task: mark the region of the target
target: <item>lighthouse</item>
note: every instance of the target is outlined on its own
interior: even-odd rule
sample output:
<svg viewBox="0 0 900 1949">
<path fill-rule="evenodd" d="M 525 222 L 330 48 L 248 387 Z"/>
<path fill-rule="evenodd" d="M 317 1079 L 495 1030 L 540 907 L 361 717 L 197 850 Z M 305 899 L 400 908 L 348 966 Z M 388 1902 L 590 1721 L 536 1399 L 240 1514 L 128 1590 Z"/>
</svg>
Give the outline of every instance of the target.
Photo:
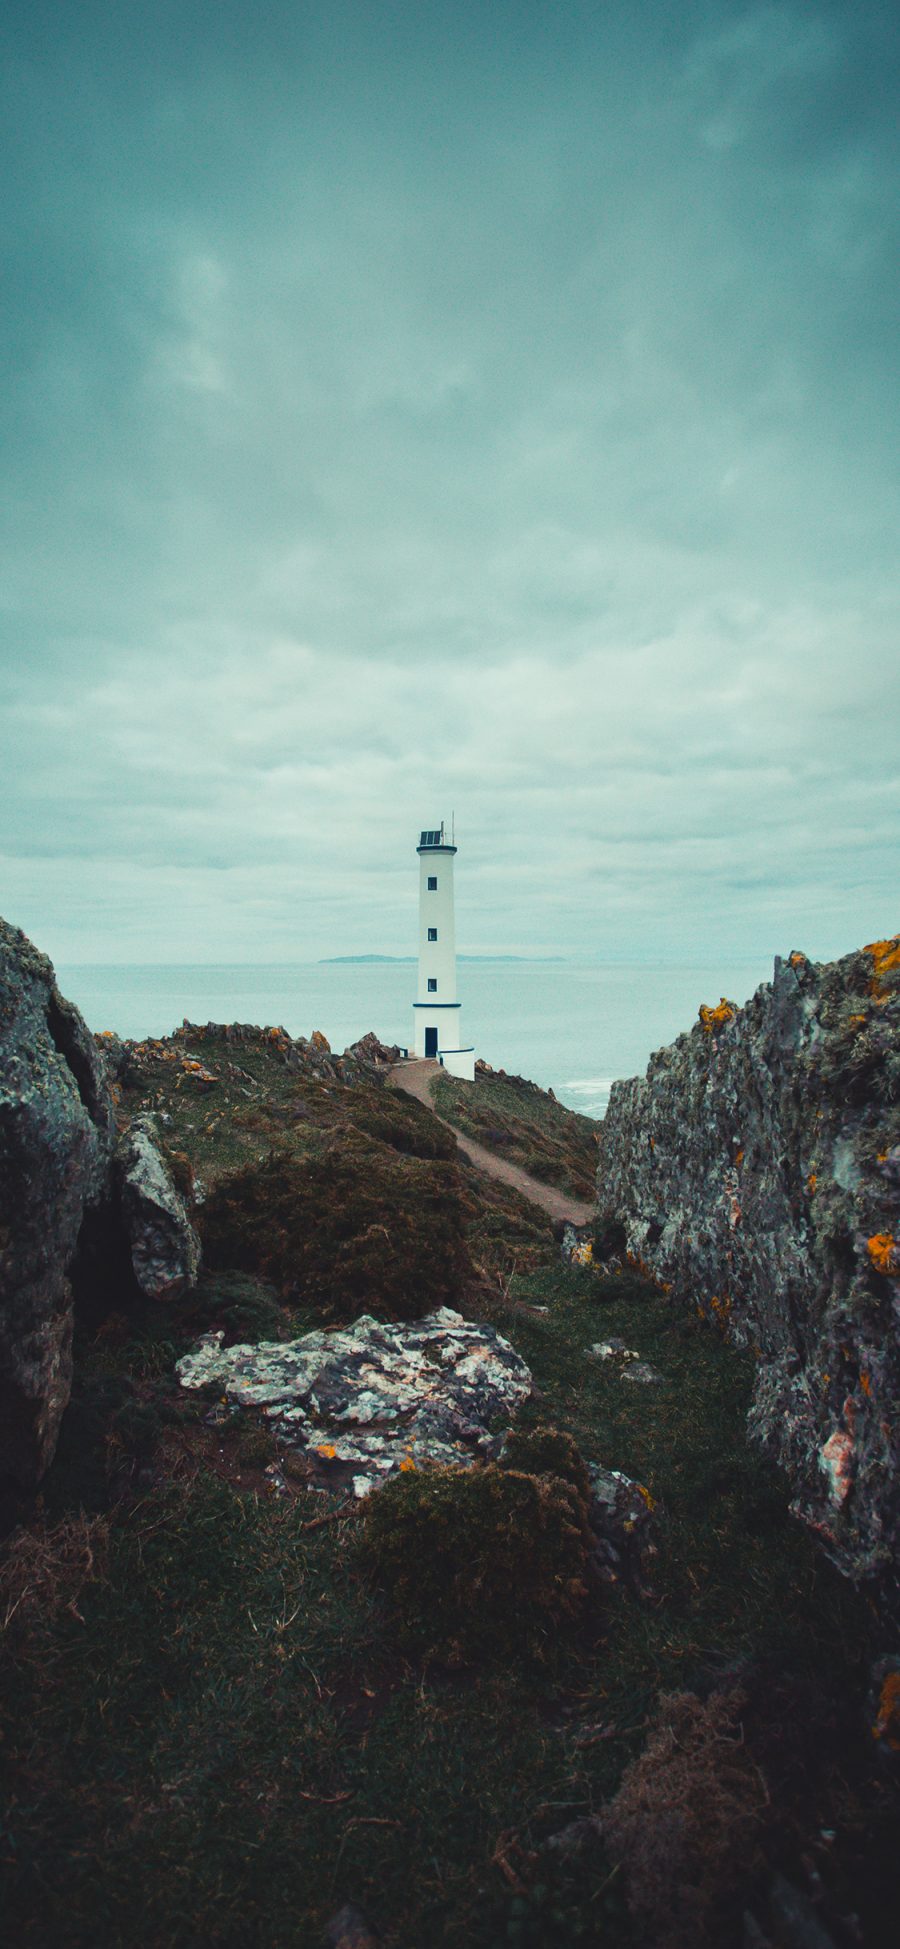
<svg viewBox="0 0 900 1949">
<path fill-rule="evenodd" d="M 457 847 L 446 841 L 443 822 L 439 829 L 422 830 L 417 850 L 420 866 L 418 980 L 417 998 L 414 1007 L 414 1045 L 416 1058 L 438 1058 L 448 1073 L 463 1080 L 474 1080 L 475 1048 L 462 1046 L 461 1005 L 457 996 L 454 900 L 454 863 Z"/>
</svg>

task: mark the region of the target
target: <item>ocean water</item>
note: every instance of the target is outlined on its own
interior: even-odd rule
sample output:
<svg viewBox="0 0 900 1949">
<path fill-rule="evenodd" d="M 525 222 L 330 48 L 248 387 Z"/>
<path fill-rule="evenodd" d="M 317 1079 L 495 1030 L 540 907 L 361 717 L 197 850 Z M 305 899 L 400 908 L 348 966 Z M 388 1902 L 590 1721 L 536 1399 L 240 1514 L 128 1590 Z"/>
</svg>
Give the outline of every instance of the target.
<svg viewBox="0 0 900 1949">
<path fill-rule="evenodd" d="M 551 1088 L 566 1105 L 598 1118 L 604 1113 L 612 1080 L 642 1073 L 652 1052 L 692 1025 L 701 1003 L 715 1003 L 724 994 L 741 1003 L 772 973 L 771 963 L 759 960 L 689 966 L 640 963 L 633 966 L 544 961 L 484 960 L 459 964 L 459 988 L 465 1037 L 488 1062 Z M 59 987 L 81 1010 L 92 1030 L 111 1029 L 131 1039 L 167 1034 L 184 1020 L 282 1025 L 294 1036 L 320 1028 L 338 1053 L 371 1028 L 387 1043 L 411 1041 L 416 970 L 412 963 L 315 963 L 298 965 L 168 966 L 59 966 Z"/>
</svg>

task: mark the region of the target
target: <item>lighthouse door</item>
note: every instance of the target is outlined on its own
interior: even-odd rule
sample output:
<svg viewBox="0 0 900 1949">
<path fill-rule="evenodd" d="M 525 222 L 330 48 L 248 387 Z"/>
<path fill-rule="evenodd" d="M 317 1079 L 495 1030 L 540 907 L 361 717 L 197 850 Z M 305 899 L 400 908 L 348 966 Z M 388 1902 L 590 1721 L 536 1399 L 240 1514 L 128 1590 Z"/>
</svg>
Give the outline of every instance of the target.
<svg viewBox="0 0 900 1949">
<path fill-rule="evenodd" d="M 426 1027 L 425 1032 L 425 1055 L 426 1059 L 437 1057 L 438 1049 L 438 1031 L 436 1027 Z"/>
</svg>

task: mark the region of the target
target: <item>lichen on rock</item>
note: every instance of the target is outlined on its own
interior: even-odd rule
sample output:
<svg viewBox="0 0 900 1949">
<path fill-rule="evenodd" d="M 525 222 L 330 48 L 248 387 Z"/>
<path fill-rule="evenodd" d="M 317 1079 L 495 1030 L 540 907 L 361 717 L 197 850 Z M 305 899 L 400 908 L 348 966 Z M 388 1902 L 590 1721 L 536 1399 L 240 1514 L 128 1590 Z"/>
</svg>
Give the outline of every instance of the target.
<svg viewBox="0 0 900 1949">
<path fill-rule="evenodd" d="M 489 1426 L 498 1414 L 510 1415 L 531 1394 L 531 1375 L 524 1361 L 495 1329 L 470 1323 L 446 1306 L 417 1321 L 394 1325 L 363 1315 L 346 1329 L 315 1331 L 293 1341 L 222 1347 L 222 1332 L 207 1335 L 176 1366 L 183 1388 L 214 1386 L 235 1405 L 262 1408 L 280 1445 L 303 1452 L 319 1476 L 348 1477 L 358 1498 L 367 1495 L 375 1483 L 396 1472 L 433 1463 L 466 1467 L 498 1446 Z"/>
<path fill-rule="evenodd" d="M 78 1011 L 58 991 L 52 965 L 19 930 L 0 920 L 0 1475 L 29 1490 L 40 1480 L 54 1453 L 61 1418 L 69 1399 L 72 1375 L 73 1300 L 69 1277 L 85 1218 L 107 1195 L 113 1137 L 112 1104 L 103 1059 Z"/>
<path fill-rule="evenodd" d="M 787 1469 L 794 1485 L 795 1509 L 815 1531 L 838 1566 L 900 1609 L 896 1569 L 900 1531 L 900 1247 L 900 936 L 820 967 L 795 950 L 743 1008 L 703 1009 L 694 1030 L 653 1055 L 645 1077 L 615 1084 L 601 1135 L 597 1181 L 601 1217 L 624 1224 L 627 1248 L 681 1298 L 758 1356 L 750 1429 Z"/>
<path fill-rule="evenodd" d="M 162 1301 L 177 1298 L 196 1281 L 200 1263 L 200 1242 L 161 1146 L 159 1127 L 151 1115 L 137 1115 L 121 1138 L 116 1151 L 116 1171 L 122 1221 L 126 1233 L 137 1285 L 146 1297 Z"/>
</svg>

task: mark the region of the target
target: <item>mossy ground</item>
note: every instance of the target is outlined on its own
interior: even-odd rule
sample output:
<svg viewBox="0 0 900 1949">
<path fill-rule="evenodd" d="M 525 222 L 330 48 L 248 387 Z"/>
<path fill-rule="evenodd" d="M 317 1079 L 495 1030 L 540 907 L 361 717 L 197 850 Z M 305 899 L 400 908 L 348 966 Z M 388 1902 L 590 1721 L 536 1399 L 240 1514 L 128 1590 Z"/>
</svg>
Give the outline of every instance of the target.
<svg viewBox="0 0 900 1949">
<path fill-rule="evenodd" d="M 559 1262 L 546 1226 L 462 1173 L 468 1245 L 482 1272 L 462 1303 L 499 1326 L 531 1365 L 539 1395 L 519 1419 L 523 1429 L 549 1423 L 574 1435 L 585 1457 L 639 1477 L 659 1505 L 658 1550 L 647 1600 L 616 1587 L 559 1630 L 540 1664 L 485 1648 L 463 1667 L 410 1648 L 359 1547 L 363 1518 L 289 1480 L 285 1499 L 272 1496 L 252 1415 L 209 1420 L 209 1403 L 177 1390 L 172 1363 L 201 1327 L 223 1324 L 230 1338 L 267 1338 L 311 1325 L 300 1296 L 288 1306 L 250 1274 L 211 1273 L 185 1309 L 113 1315 L 81 1334 L 70 1423 L 32 1523 L 49 1561 L 78 1562 L 77 1511 L 103 1522 L 103 1549 L 90 1579 L 41 1611 L 18 1610 L 5 1633 L 0 1698 L 5 1813 L 0 1852 L 9 1939 L 28 1944 L 228 1945 L 228 1949 L 314 1949 L 328 1915 L 349 1899 L 368 1911 L 390 1949 L 490 1949 L 632 1942 L 621 1876 L 597 1847 L 566 1861 L 544 1841 L 609 1798 L 645 1739 L 659 1693 L 718 1684 L 737 1670 L 751 1689 L 778 1806 L 764 1837 L 768 1863 L 793 1872 L 824 1826 L 838 1837 L 816 1860 L 841 1910 L 860 1913 L 869 1945 L 894 1939 L 879 1919 L 887 1898 L 897 1804 L 866 1732 L 863 1705 L 869 1659 L 886 1646 L 865 1601 L 844 1585 L 788 1515 L 785 1484 L 743 1441 L 751 1367 L 710 1328 L 632 1277 L 618 1282 Z M 617 1333 L 663 1374 L 659 1387 L 630 1385 L 584 1349 Z M 229 1127 L 220 1152 L 190 1148 L 186 1118 L 176 1135 L 210 1182 L 236 1163 Z M 335 1089 L 328 1116 L 348 1114 Z"/>
<path fill-rule="evenodd" d="M 574 1112 L 523 1079 L 491 1072 L 477 1077 L 474 1083 L 460 1082 L 442 1074 L 433 1085 L 433 1099 L 437 1113 L 479 1143 L 505 1157 L 537 1179 L 557 1187 L 575 1198 L 593 1200 L 595 1191 L 597 1125 L 590 1119 Z"/>
<path fill-rule="evenodd" d="M 212 1268 L 263 1274 L 283 1293 L 306 1301 L 327 1322 L 348 1321 L 367 1311 L 389 1321 L 416 1318 L 453 1302 L 472 1269 L 465 1243 L 458 1173 L 452 1163 L 397 1152 L 387 1140 L 367 1141 L 354 1131 L 333 1137 L 324 1155 L 300 1158 L 281 1148 L 219 1180 L 198 1216 L 205 1259 Z"/>
</svg>

